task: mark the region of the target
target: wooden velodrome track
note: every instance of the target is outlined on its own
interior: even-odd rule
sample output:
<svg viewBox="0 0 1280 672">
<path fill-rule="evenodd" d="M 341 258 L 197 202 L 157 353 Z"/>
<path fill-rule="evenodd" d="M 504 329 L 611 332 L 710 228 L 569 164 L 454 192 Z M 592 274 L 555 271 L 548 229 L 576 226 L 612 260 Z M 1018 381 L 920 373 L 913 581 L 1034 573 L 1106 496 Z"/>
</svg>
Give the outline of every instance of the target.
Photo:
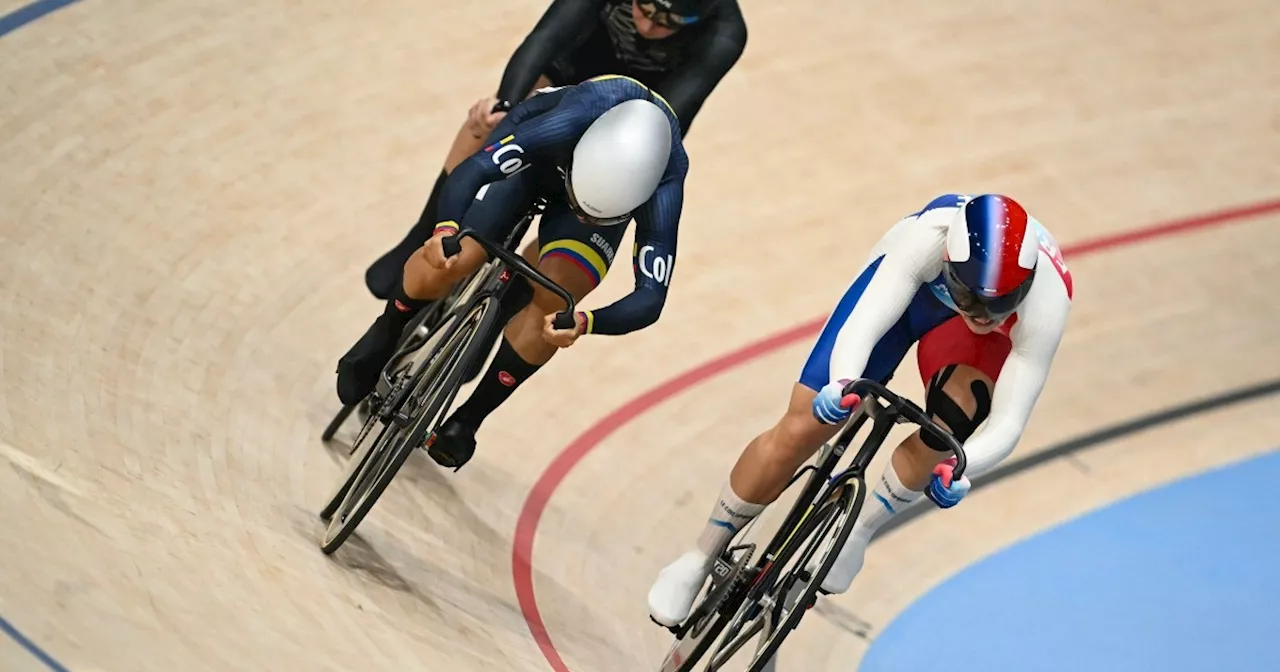
<svg viewBox="0 0 1280 672">
<path fill-rule="evenodd" d="M 7 670 L 650 670 L 662 656 L 667 638 L 646 620 L 645 593 L 657 570 L 691 541 L 740 446 L 779 414 L 817 325 L 881 231 L 940 192 L 999 190 L 1016 196 L 1067 246 L 1077 301 L 1053 375 L 1014 461 L 1099 428 L 1275 379 L 1280 322 L 1274 312 L 1280 223 L 1280 30 L 1267 0 L 1028 3 L 743 2 L 751 33 L 747 53 L 706 105 L 688 142 L 692 163 L 678 271 L 661 323 L 627 338 L 584 338 L 519 392 L 481 432 L 478 458 L 454 475 L 415 455 L 349 545 L 331 559 L 319 553 L 317 510 L 342 464 L 317 438 L 334 409 L 333 364 L 381 308 L 362 288 L 362 269 L 412 222 L 467 106 L 494 86 L 507 57 L 546 5 L 540 0 L 445 4 L 389 0 L 354 3 L 81 1 L 44 4 L 0 33 L 0 531 L 0 668 Z M 879 626 L 948 575 L 1028 534 L 1162 482 L 1272 449 L 1280 435 L 1276 398 L 1259 393 L 1048 461 L 985 487 L 947 514 L 929 513 L 879 539 L 851 593 L 823 603 L 789 642 L 780 669 L 852 671 Z M 623 261 L 588 304 L 602 306 L 631 287 Z M 918 398 L 919 384 L 905 367 L 894 385 Z M 28 6 L 25 0 L 0 0 L 0 15 Z"/>
</svg>

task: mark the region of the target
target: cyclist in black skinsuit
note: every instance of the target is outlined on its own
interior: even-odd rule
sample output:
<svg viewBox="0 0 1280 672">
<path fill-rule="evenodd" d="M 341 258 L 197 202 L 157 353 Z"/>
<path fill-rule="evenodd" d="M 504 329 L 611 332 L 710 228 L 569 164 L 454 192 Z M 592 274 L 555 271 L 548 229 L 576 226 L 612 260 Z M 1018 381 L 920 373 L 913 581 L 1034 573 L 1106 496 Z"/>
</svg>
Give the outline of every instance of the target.
<svg viewBox="0 0 1280 672">
<path fill-rule="evenodd" d="M 682 134 L 687 134 L 694 117 L 714 88 L 736 62 L 746 46 L 747 30 L 737 0 L 555 0 L 509 60 L 495 97 L 484 99 L 472 107 L 468 121 L 458 134 L 419 219 L 403 240 L 371 265 L 366 273 L 366 284 L 372 295 L 385 300 L 399 281 L 405 262 L 431 236 L 438 219 L 439 196 L 446 178 L 456 165 L 479 150 L 489 133 L 512 105 L 527 97 L 536 88 L 574 84 L 604 74 L 626 75 L 643 83 L 667 100 L 679 120 Z M 535 240 L 523 251 L 527 260 L 536 260 L 539 247 Z"/>
</svg>

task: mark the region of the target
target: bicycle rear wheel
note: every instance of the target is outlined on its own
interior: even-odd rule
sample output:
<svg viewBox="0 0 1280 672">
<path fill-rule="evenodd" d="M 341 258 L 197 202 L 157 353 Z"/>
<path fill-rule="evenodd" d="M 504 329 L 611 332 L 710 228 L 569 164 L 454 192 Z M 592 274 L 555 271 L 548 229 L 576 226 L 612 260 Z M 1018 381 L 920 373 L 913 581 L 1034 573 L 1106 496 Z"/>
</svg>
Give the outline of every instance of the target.
<svg viewBox="0 0 1280 672">
<path fill-rule="evenodd" d="M 359 458 L 353 458 L 348 487 L 329 522 L 321 547 L 326 554 L 331 554 L 343 544 L 372 508 L 408 457 L 438 425 L 446 407 L 460 387 L 463 365 L 476 355 L 478 336 L 488 329 L 496 328 L 498 305 L 494 295 L 484 295 L 463 311 L 449 315 L 439 331 L 443 335 L 412 376 L 409 390 L 391 413 L 381 434 Z M 387 403 L 397 403 L 393 397 Z"/>
</svg>

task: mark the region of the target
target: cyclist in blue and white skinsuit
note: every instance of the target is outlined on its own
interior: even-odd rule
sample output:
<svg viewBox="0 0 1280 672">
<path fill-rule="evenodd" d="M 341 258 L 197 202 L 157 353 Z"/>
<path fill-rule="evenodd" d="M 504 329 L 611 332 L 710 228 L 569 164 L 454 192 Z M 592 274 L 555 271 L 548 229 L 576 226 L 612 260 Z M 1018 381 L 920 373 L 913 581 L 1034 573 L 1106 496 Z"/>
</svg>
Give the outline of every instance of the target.
<svg viewBox="0 0 1280 672">
<path fill-rule="evenodd" d="M 918 341 L 918 368 L 927 388 L 926 411 L 965 445 L 971 475 L 984 473 L 1012 453 L 1044 384 L 1066 324 L 1072 297 L 1072 281 L 1059 249 L 1048 232 L 1013 199 L 998 195 L 966 196 L 951 194 L 939 197 L 893 226 L 881 239 L 830 316 L 793 389 L 788 410 L 779 422 L 750 442 L 735 465 L 695 547 L 660 572 L 647 598 L 652 617 L 664 625 L 677 625 L 687 617 L 713 563 L 742 528 L 780 495 L 795 472 L 823 443 L 831 439 L 859 400 L 841 395 L 847 382 L 862 377 L 888 382 L 909 348 Z M 947 459 L 946 445 L 919 430 L 898 446 L 822 588 L 827 593 L 844 593 L 862 566 L 863 553 L 873 533 L 895 514 L 925 496 L 944 509 L 956 505 L 969 489 L 968 477 L 953 481 L 954 458 Z"/>
</svg>

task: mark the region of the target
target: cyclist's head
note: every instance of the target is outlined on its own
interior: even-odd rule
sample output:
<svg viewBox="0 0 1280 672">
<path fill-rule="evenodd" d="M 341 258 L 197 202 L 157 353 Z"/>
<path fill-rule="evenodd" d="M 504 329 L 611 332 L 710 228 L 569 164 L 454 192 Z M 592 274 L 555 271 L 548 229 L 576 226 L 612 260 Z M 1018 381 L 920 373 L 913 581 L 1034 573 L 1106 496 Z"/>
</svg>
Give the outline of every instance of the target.
<svg viewBox="0 0 1280 672">
<path fill-rule="evenodd" d="M 647 39 L 659 39 L 666 37 L 684 27 L 692 25 L 701 20 L 714 0 L 633 0 L 632 10 L 638 31 Z"/>
<path fill-rule="evenodd" d="M 1034 277 L 1039 251 L 1038 239 L 1023 207 L 1012 199 L 1005 196 L 988 194 L 971 199 L 960 208 L 948 231 L 943 274 L 949 292 L 957 308 L 980 327 L 1000 323 L 1015 311 L 1029 292 Z"/>
<path fill-rule="evenodd" d="M 620 224 L 630 220 L 632 211 L 648 201 L 656 189 L 665 171 L 670 154 L 673 133 L 671 123 L 665 113 L 653 103 L 646 100 L 634 99 L 616 105 L 592 122 L 575 146 L 571 164 L 566 172 L 566 190 L 569 203 L 576 215 L 584 222 L 605 226 Z"/>
</svg>

